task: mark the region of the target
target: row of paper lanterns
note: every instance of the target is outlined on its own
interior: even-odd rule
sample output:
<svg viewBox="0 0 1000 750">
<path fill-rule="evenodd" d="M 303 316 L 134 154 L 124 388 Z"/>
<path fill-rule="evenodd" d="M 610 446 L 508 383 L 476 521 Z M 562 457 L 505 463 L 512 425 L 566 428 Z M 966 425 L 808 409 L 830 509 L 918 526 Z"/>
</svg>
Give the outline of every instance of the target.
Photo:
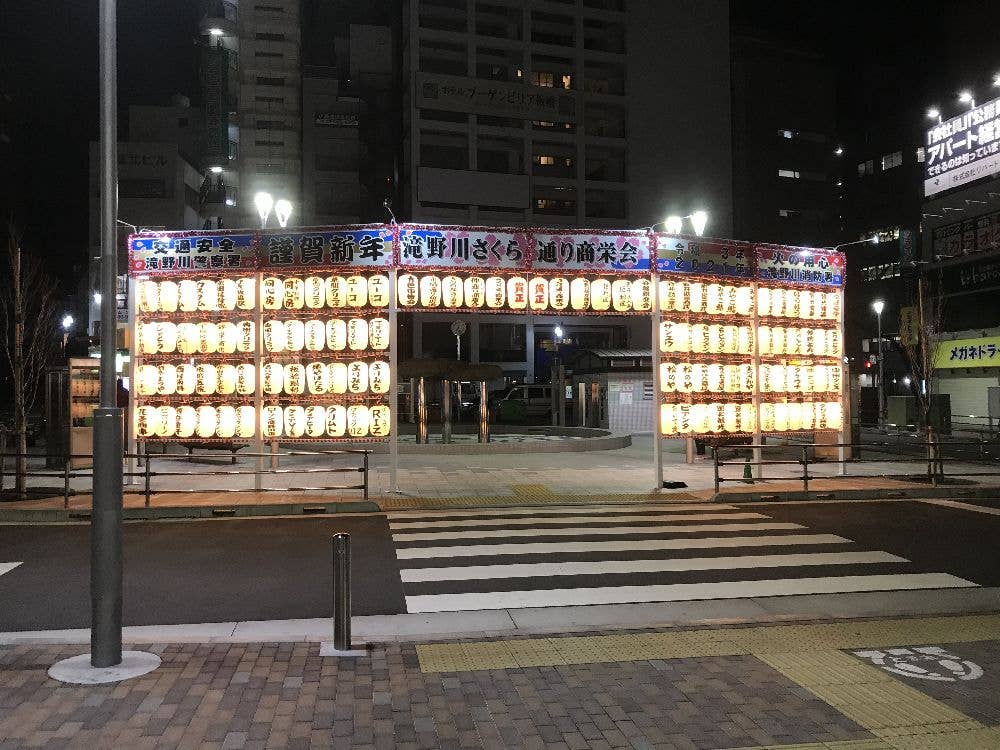
<svg viewBox="0 0 1000 750">
<path fill-rule="evenodd" d="M 351 319 L 266 321 L 263 326 L 264 349 L 269 352 L 300 351 L 387 350 L 390 339 L 389 321 L 384 318 L 349 318 Z M 176 323 L 161 321 L 137 325 L 139 351 L 144 354 L 171 353 L 187 354 L 236 353 L 253 353 L 255 346 L 255 325 L 253 321 L 225 322 Z"/>
<path fill-rule="evenodd" d="M 390 279 L 384 275 L 363 276 L 361 275 L 322 277 L 318 276 L 278 278 L 265 276 L 260 282 L 261 307 L 265 310 L 337 309 L 389 306 Z M 244 277 L 236 279 L 185 279 L 177 282 L 168 280 L 163 281 L 143 280 L 138 283 L 138 310 L 144 313 L 207 312 L 243 310 L 256 310 L 257 282 L 255 278 Z"/>
<path fill-rule="evenodd" d="M 700 403 L 696 404 L 662 404 L 660 408 L 660 431 L 663 436 L 696 434 L 751 433 L 756 431 L 756 410 L 753 404 L 717 403 Z M 766 433 L 805 430 L 840 430 L 843 424 L 842 407 L 838 401 L 825 402 L 785 403 L 761 403 L 760 408 L 760 431 Z"/>
<path fill-rule="evenodd" d="M 177 407 L 163 405 L 159 406 L 139 406 L 135 412 L 135 433 L 138 438 L 201 438 L 206 439 L 253 438 L 257 433 L 258 425 L 263 438 L 343 438 L 386 437 L 390 429 L 390 411 L 387 405 L 367 406 L 363 405 L 305 406 L 264 406 L 259 415 L 253 406 L 210 405 Z"/>
<path fill-rule="evenodd" d="M 754 389 L 754 370 L 752 364 L 713 364 L 664 362 L 660 366 L 660 388 L 663 393 L 751 393 Z M 839 365 L 806 365 L 760 364 L 758 372 L 761 393 L 808 393 L 841 392 L 842 370 Z"/>
<path fill-rule="evenodd" d="M 763 355 L 796 355 L 838 357 L 842 356 L 842 342 L 840 330 L 835 329 L 758 326 L 759 353 Z"/>
<path fill-rule="evenodd" d="M 753 354 L 753 329 L 749 326 L 664 321 L 660 325 L 660 351 L 666 353 L 702 353 Z M 792 354 L 836 357 L 841 355 L 841 336 L 839 330 L 810 328 L 758 326 L 759 354 Z"/>
<path fill-rule="evenodd" d="M 757 305 L 758 315 L 765 316 L 795 318 L 808 320 L 815 319 L 840 320 L 841 293 L 779 288 L 758 286 Z"/>
<path fill-rule="evenodd" d="M 390 385 L 390 372 L 388 363 L 381 361 L 370 362 L 349 362 L 293 364 L 268 363 L 261 366 L 261 381 L 263 394 L 278 395 L 365 393 L 381 394 L 388 393 Z M 255 395 L 257 368 L 252 364 L 202 364 L 180 364 L 140 365 L 137 371 L 137 394 L 141 396 L 166 395 Z"/>
</svg>

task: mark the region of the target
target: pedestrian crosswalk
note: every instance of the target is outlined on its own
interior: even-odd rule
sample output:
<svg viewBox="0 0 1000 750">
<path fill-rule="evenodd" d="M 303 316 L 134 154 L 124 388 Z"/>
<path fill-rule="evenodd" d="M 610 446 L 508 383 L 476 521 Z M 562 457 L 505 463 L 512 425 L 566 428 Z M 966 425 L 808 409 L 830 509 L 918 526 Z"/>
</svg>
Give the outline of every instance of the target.
<svg viewBox="0 0 1000 750">
<path fill-rule="evenodd" d="M 946 573 L 917 571 L 907 559 L 884 551 L 864 549 L 851 540 L 832 533 L 814 533 L 799 523 L 777 522 L 765 514 L 721 504 L 646 504 L 639 506 L 605 505 L 396 512 L 387 513 L 408 612 L 417 613 L 556 606 L 681 601 L 791 595 L 971 587 L 977 584 Z"/>
</svg>

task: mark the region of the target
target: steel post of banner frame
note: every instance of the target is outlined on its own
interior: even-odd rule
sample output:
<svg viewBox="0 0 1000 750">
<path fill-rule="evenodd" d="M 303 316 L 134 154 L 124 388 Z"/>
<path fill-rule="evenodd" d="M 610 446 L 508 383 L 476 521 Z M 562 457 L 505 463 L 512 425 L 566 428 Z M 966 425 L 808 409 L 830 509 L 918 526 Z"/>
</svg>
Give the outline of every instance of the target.
<svg viewBox="0 0 1000 750">
<path fill-rule="evenodd" d="M 660 492 L 663 487 L 663 465 L 662 442 L 663 438 L 660 431 L 660 405 L 661 397 L 660 366 L 661 360 L 659 342 L 659 333 L 662 320 L 662 315 L 660 306 L 659 277 L 656 268 L 657 248 L 651 244 L 650 253 L 652 296 L 651 325 L 652 377 L 654 395 L 653 400 L 653 453 L 654 475 L 653 492 Z"/>
<path fill-rule="evenodd" d="M 398 347 L 398 301 L 397 270 L 392 268 L 389 272 L 389 287 L 390 303 L 388 312 L 389 326 L 390 390 L 389 404 L 390 408 L 389 471 L 389 493 L 400 493 L 398 484 L 399 450 L 398 430 L 399 422 L 398 412 L 399 408 Z M 411 388 L 410 398 L 412 403 L 413 393 Z"/>
<path fill-rule="evenodd" d="M 760 285 L 759 280 L 754 280 L 752 287 L 754 292 L 751 314 L 753 336 L 752 355 L 752 363 L 753 383 L 752 400 L 754 411 L 753 460 L 755 468 L 754 476 L 759 480 L 764 478 L 762 458 L 761 406 L 760 389 L 760 370 L 759 313 L 758 300 Z"/>
</svg>

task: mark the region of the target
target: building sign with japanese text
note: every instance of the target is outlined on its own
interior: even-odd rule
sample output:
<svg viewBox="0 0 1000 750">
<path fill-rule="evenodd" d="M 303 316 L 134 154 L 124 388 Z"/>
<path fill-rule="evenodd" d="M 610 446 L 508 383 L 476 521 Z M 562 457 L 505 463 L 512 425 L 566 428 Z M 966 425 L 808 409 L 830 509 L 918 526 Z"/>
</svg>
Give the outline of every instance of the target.
<svg viewBox="0 0 1000 750">
<path fill-rule="evenodd" d="M 1000 99 L 994 99 L 946 121 L 936 124 L 927 131 L 925 142 L 925 181 L 924 196 L 929 197 L 938 193 L 967 184 L 1000 171 Z"/>
<path fill-rule="evenodd" d="M 133 273 L 179 272 L 192 271 L 234 271 L 257 268 L 257 259 L 254 234 L 249 232 L 236 233 L 222 232 L 153 234 L 134 236 L 130 242 L 129 270 Z"/>
<path fill-rule="evenodd" d="M 934 361 L 934 367 L 942 369 L 992 367 L 1000 367 L 1000 336 L 994 336 L 972 339 L 962 339 L 941 341 L 935 346 Z"/>
<path fill-rule="evenodd" d="M 741 278 L 752 278 L 752 246 L 747 243 L 732 241 L 728 242 L 711 240 L 707 241 L 695 240 L 660 234 L 655 237 L 657 252 L 657 271 L 662 272 L 685 273 Z"/>
<path fill-rule="evenodd" d="M 335 230 L 317 229 L 313 231 L 271 232 L 264 234 L 261 242 L 262 266 L 270 268 L 286 267 L 293 268 L 352 266 L 381 267 L 390 266 L 393 262 L 393 229 L 381 226 L 373 227 L 343 228 Z"/>
<path fill-rule="evenodd" d="M 433 74 L 417 73 L 415 86 L 417 106 L 423 108 L 506 117 L 520 117 L 544 121 L 575 122 L 577 117 L 577 103 L 575 93 L 568 90 L 492 80 Z"/>
<path fill-rule="evenodd" d="M 530 256 L 531 243 L 528 231 L 515 231 L 478 227 L 443 226 L 437 227 L 406 226 L 399 229 L 399 263 L 402 268 L 477 268 L 518 269 L 526 267 Z"/>
<path fill-rule="evenodd" d="M 763 281 L 774 281 L 839 286 L 843 285 L 844 263 L 843 256 L 838 252 L 770 245 L 756 245 L 757 277 Z"/>
<path fill-rule="evenodd" d="M 648 234 L 624 232 L 584 233 L 578 231 L 571 233 L 553 233 L 533 232 L 534 252 L 531 266 L 536 270 L 613 271 L 650 271 L 650 243 Z"/>
<path fill-rule="evenodd" d="M 964 253 L 983 252 L 988 250 L 1000 248 L 1000 212 L 994 212 L 977 217 L 937 227 L 932 230 L 932 251 L 934 255 L 950 256 Z"/>
</svg>

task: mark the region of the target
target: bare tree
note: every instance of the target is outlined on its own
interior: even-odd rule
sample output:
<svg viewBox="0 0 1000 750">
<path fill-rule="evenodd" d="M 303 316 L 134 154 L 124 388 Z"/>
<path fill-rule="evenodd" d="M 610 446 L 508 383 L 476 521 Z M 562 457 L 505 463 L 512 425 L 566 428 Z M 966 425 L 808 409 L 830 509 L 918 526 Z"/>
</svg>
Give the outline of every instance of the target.
<svg viewBox="0 0 1000 750">
<path fill-rule="evenodd" d="M 57 324 L 57 285 L 38 258 L 23 253 L 21 238 L 12 221 L 8 223 L 6 254 L 0 261 L 0 325 L 3 333 L 2 346 L 12 375 L 13 423 L 14 450 L 18 455 L 16 462 L 16 494 L 19 499 L 26 498 L 27 448 L 27 415 L 35 405 L 44 369 L 53 359 L 58 349 Z"/>
</svg>

